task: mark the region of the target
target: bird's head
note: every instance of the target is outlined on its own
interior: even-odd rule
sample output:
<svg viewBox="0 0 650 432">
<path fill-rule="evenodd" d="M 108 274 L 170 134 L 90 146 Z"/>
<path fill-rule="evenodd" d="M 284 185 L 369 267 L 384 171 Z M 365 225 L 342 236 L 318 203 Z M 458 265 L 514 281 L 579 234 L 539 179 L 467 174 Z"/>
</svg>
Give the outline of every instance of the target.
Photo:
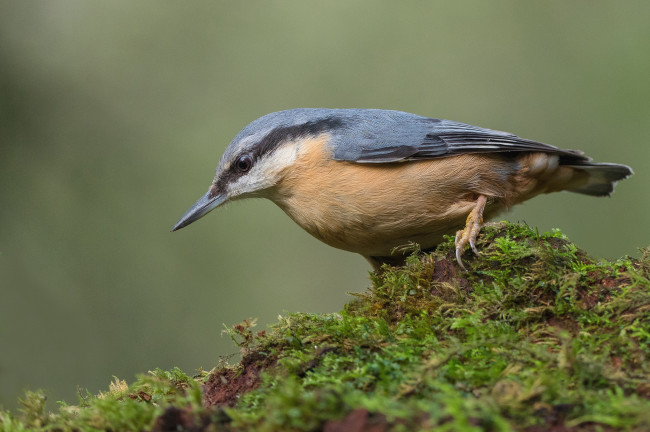
<svg viewBox="0 0 650 432">
<path fill-rule="evenodd" d="M 343 120 L 334 116 L 328 110 L 314 109 L 295 109 L 268 114 L 254 121 L 238 133 L 226 149 L 217 166 L 216 173 L 207 193 L 196 202 L 180 219 L 172 229 L 172 232 L 184 227 L 199 219 L 215 208 L 229 201 L 251 197 L 265 197 L 278 182 L 294 162 L 302 139 L 330 132 L 343 126 Z"/>
</svg>

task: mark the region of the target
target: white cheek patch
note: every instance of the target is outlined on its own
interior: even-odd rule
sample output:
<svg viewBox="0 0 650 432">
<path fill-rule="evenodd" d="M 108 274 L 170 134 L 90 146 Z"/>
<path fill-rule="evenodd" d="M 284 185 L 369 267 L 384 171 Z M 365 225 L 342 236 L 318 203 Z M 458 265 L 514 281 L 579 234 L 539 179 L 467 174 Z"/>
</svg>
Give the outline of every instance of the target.
<svg viewBox="0 0 650 432">
<path fill-rule="evenodd" d="M 257 161 L 251 172 L 256 171 L 261 173 L 265 177 L 277 180 L 280 173 L 293 164 L 296 158 L 300 146 L 298 142 L 294 141 L 282 145 L 282 146 L 270 154 Z"/>
</svg>

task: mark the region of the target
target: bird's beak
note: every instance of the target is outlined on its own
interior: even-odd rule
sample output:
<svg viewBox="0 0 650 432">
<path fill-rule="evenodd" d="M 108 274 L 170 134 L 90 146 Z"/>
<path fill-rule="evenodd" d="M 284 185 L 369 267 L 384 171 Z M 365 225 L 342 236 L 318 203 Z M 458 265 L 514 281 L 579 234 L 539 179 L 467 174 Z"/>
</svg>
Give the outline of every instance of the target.
<svg viewBox="0 0 650 432">
<path fill-rule="evenodd" d="M 171 230 L 172 232 L 182 228 L 196 221 L 227 200 L 226 194 L 219 194 L 214 196 L 213 197 L 209 190 L 205 195 L 198 200 L 180 219 Z"/>
</svg>

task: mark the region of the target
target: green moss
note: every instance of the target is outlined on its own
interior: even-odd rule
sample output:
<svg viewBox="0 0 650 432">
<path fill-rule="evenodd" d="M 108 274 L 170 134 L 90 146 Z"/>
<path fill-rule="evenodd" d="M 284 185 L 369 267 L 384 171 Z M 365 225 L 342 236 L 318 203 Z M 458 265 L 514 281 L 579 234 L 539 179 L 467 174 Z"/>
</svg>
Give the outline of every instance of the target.
<svg viewBox="0 0 650 432">
<path fill-rule="evenodd" d="M 413 253 L 403 268 L 385 267 L 380 274 L 371 274 L 372 287 L 336 314 L 292 314 L 282 319 L 268 331 L 253 332 L 254 322 L 247 321 L 227 331 L 243 351 L 240 365 L 219 367 L 191 378 L 179 371 L 155 371 L 129 386 L 116 379 L 106 394 L 81 397 L 78 406 L 61 405 L 57 413 L 46 413 L 42 393 L 29 393 L 23 401 L 24 411 L 16 417 L 6 412 L 0 413 L 1 430 L 161 430 L 170 427 L 199 430 L 320 430 L 328 423 L 343 427 L 358 424 L 389 430 L 479 431 L 538 430 L 556 426 L 571 430 L 650 430 L 650 250 L 645 250 L 641 259 L 624 258 L 614 262 L 592 259 L 556 231 L 540 234 L 526 226 L 501 223 L 484 227 L 478 244 L 480 256 L 467 252 L 463 258 L 470 271 L 460 272 L 454 257 L 453 239 L 449 239 L 430 254 Z"/>
</svg>

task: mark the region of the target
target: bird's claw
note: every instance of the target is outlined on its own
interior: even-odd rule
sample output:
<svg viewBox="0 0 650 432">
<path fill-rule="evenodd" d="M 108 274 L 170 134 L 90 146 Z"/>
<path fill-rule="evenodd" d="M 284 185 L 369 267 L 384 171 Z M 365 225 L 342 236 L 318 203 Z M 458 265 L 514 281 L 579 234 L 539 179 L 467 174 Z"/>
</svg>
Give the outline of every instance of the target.
<svg viewBox="0 0 650 432">
<path fill-rule="evenodd" d="M 469 243 L 471 249 L 477 256 L 479 252 L 478 251 L 475 244 L 475 238 L 470 237 Z M 480 232 L 480 227 L 479 230 Z M 477 233 L 478 235 L 478 232 Z"/>
<path fill-rule="evenodd" d="M 468 243 L 473 252 L 478 255 L 478 251 L 476 247 L 476 239 L 480 231 L 483 221 L 483 212 L 487 201 L 487 197 L 483 195 L 479 195 L 475 206 L 469 214 L 466 221 L 465 229 L 457 231 L 455 239 L 455 246 L 456 258 L 459 265 L 463 270 L 467 271 L 467 270 L 462 261 L 461 256 Z"/>
</svg>

